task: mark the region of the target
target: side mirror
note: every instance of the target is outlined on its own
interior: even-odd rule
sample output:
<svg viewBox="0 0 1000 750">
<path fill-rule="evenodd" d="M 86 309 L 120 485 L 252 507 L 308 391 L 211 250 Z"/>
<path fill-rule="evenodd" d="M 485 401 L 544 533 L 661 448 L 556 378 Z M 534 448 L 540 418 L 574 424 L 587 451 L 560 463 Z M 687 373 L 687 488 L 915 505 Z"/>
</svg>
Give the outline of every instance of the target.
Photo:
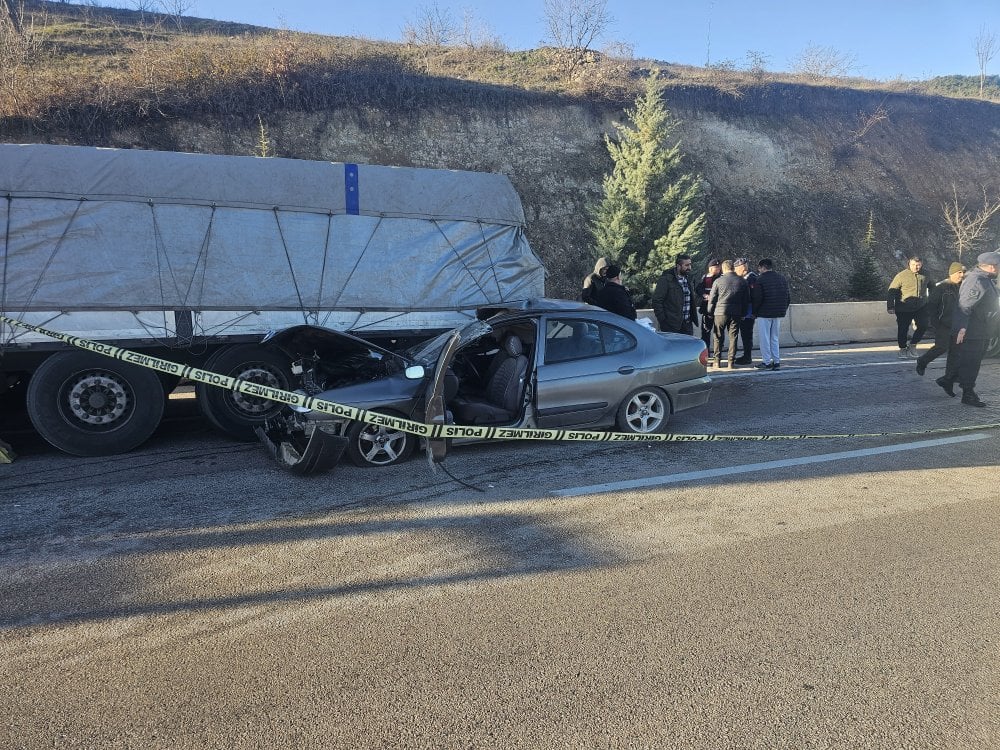
<svg viewBox="0 0 1000 750">
<path fill-rule="evenodd" d="M 423 366 L 419 365 L 414 365 L 406 368 L 404 372 L 406 379 L 419 380 L 425 378 L 425 370 Z"/>
</svg>

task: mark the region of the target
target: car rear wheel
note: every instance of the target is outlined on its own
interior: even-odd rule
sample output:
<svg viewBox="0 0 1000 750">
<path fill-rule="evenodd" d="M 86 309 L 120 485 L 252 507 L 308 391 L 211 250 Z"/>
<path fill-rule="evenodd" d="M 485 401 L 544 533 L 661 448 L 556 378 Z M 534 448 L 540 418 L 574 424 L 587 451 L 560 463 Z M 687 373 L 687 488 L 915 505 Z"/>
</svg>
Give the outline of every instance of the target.
<svg viewBox="0 0 1000 750">
<path fill-rule="evenodd" d="M 347 451 L 352 464 L 363 467 L 376 467 L 392 465 L 408 459 L 417 444 L 415 435 L 384 426 L 353 422 L 346 434 L 348 440 Z"/>
<path fill-rule="evenodd" d="M 670 415 L 670 408 L 669 399 L 663 391 L 654 387 L 644 387 L 632 391 L 621 403 L 618 410 L 616 421 L 619 431 L 640 434 L 659 433 L 664 432 Z"/>
</svg>

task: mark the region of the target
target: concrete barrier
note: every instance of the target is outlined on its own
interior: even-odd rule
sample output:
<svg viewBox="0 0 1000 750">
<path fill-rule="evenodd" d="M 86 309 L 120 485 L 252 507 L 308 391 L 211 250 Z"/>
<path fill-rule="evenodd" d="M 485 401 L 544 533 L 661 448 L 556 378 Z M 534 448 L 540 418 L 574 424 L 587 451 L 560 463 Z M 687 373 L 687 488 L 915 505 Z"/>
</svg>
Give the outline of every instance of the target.
<svg viewBox="0 0 1000 750">
<path fill-rule="evenodd" d="M 781 326 L 780 344 L 786 346 L 862 342 L 895 341 L 897 328 L 895 316 L 887 313 L 885 301 L 868 302 L 825 303 L 811 304 L 792 304 Z"/>
<path fill-rule="evenodd" d="M 826 345 L 839 343 L 896 341 L 896 318 L 887 312 L 885 301 L 863 302 L 792 304 L 781 324 L 780 346 Z M 638 310 L 639 315 L 648 319 L 656 326 L 655 317 L 650 309 Z M 757 335 L 755 330 L 754 344 L 757 349 Z"/>
</svg>

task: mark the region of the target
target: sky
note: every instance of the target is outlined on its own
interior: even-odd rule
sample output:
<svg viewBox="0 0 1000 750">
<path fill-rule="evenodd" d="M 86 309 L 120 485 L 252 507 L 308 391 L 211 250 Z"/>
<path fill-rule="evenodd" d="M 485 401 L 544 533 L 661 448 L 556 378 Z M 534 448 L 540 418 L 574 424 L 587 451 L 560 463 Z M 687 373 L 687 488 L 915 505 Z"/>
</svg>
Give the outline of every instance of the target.
<svg viewBox="0 0 1000 750">
<path fill-rule="evenodd" d="M 981 28 L 1000 37 L 1000 0 L 746 0 L 608 0 L 607 8 L 614 20 L 605 40 L 630 43 L 637 57 L 698 66 L 730 62 L 745 68 L 748 50 L 765 56 L 769 71 L 787 71 L 806 47 L 828 47 L 855 61 L 852 74 L 877 80 L 919 80 L 950 74 L 979 75 L 974 41 Z M 342 0 L 188 0 L 193 3 L 187 15 L 316 33 L 399 41 L 405 22 L 415 20 L 419 9 L 437 6 L 460 18 L 466 9 L 514 50 L 539 47 L 546 34 L 542 0 L 506 0 L 490 2 L 471 0 L 364 0 L 352 3 Z M 987 74 L 1000 74 L 999 54 L 987 67 Z"/>
</svg>

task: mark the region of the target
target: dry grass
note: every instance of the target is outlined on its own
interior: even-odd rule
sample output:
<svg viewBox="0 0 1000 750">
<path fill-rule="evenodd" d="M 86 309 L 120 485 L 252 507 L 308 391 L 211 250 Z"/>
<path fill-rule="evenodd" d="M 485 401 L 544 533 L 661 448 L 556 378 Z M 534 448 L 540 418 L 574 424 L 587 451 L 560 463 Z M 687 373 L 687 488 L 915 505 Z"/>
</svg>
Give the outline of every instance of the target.
<svg viewBox="0 0 1000 750">
<path fill-rule="evenodd" d="M 0 123 L 40 132 L 100 132 L 158 118 L 213 116 L 253 122 L 260 112 L 287 109 L 308 111 L 346 106 L 403 109 L 442 106 L 507 106 L 511 101 L 567 97 L 621 106 L 634 100 L 641 78 L 653 68 L 652 62 L 590 54 L 582 58 L 554 49 L 509 52 L 498 48 L 426 47 L 348 38 L 326 37 L 199 20 L 35 0 L 25 4 L 25 29 L 18 35 L 9 23 L 0 22 Z M 813 79 L 726 67 L 704 68 L 657 64 L 668 85 L 702 85 L 738 99 L 753 87 L 777 81 L 892 91 L 923 91 L 920 84 L 903 82 L 880 83 L 861 79 Z"/>
</svg>

